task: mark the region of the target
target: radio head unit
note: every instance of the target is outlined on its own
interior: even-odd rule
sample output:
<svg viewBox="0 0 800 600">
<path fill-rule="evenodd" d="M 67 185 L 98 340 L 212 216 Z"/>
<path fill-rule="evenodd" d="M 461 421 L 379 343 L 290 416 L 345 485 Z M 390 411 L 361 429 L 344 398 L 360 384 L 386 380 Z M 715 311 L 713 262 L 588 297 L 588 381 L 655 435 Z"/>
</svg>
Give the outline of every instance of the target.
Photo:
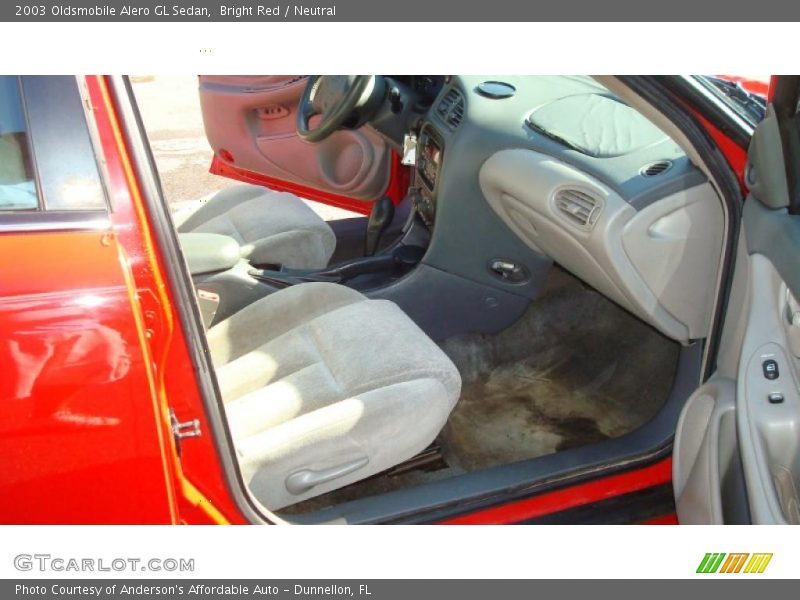
<svg viewBox="0 0 800 600">
<path fill-rule="evenodd" d="M 417 186 L 419 191 L 415 199 L 415 205 L 419 214 L 428 227 L 432 227 L 435 213 L 435 202 L 443 160 L 444 145 L 441 137 L 430 124 L 425 124 L 421 131 L 417 148 L 417 157 L 416 170 L 418 182 Z"/>
<path fill-rule="evenodd" d="M 422 132 L 418 153 L 417 170 L 422 181 L 429 192 L 433 193 L 436 189 L 441 168 L 443 155 L 443 145 L 441 141 L 430 127 L 425 127 Z"/>
</svg>

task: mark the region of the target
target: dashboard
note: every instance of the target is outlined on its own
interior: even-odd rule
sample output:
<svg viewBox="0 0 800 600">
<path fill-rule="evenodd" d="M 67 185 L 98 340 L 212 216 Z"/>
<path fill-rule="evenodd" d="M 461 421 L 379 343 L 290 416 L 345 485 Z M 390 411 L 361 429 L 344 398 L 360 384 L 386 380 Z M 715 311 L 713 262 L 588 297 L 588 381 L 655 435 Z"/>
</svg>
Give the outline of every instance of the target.
<svg viewBox="0 0 800 600">
<path fill-rule="evenodd" d="M 442 270 L 533 298 L 539 293 L 550 264 L 557 263 L 673 339 L 685 342 L 704 336 L 710 324 L 712 286 L 722 248 L 724 222 L 720 200 L 704 175 L 668 136 L 592 78 L 567 76 L 414 76 L 409 83 L 432 99 L 418 130 L 415 208 L 433 234 L 426 261 Z M 500 259 L 531 275 L 525 280 L 509 282 L 486 266 Z"/>
</svg>

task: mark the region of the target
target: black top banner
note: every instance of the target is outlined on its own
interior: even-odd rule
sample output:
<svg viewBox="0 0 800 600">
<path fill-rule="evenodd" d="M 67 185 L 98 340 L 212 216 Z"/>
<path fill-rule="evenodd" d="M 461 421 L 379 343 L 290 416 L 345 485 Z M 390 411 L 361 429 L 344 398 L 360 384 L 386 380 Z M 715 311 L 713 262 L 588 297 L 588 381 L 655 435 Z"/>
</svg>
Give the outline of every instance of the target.
<svg viewBox="0 0 800 600">
<path fill-rule="evenodd" d="M 310 0 L 301 2 L 280 0 L 187 0 L 159 2 L 148 0 L 75 0 L 62 2 L 51 0 L 29 1 L 4 0 L 0 5 L 0 22 L 66 22 L 70 21 L 127 22 L 268 22 L 272 21 L 301 22 L 608 22 L 743 22 L 800 21 L 800 3 L 787 0 L 672 0 L 657 2 L 644 2 L 640 0 L 494 0 L 482 2 L 454 0 Z"/>
</svg>

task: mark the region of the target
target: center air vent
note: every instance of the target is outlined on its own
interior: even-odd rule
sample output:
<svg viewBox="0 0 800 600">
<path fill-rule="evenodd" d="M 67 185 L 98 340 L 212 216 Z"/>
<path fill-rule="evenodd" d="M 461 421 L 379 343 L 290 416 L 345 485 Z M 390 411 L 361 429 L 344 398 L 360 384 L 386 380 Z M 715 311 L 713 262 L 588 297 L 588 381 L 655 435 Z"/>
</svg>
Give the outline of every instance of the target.
<svg viewBox="0 0 800 600">
<path fill-rule="evenodd" d="M 649 164 L 643 167 L 640 171 L 641 175 L 645 177 L 653 177 L 661 174 L 665 172 L 671 168 L 672 162 L 668 160 L 661 160 Z"/>
<path fill-rule="evenodd" d="M 455 88 L 451 88 L 445 95 L 438 105 L 436 110 L 446 124 L 453 130 L 459 126 L 463 118 L 465 105 L 464 99 L 460 91 Z"/>
<path fill-rule="evenodd" d="M 585 192 L 575 189 L 562 189 L 556 193 L 554 202 L 557 209 L 566 220 L 582 228 L 588 228 L 596 222 L 601 210 L 601 204 L 599 200 Z"/>
</svg>

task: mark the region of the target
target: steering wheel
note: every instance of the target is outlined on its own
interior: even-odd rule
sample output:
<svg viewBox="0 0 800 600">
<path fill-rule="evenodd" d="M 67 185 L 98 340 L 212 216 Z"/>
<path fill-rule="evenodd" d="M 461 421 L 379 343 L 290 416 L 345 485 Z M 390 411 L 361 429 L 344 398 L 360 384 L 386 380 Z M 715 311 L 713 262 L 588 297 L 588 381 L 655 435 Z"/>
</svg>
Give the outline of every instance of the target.
<svg viewBox="0 0 800 600">
<path fill-rule="evenodd" d="M 315 75 L 309 77 L 298 106 L 296 129 L 299 137 L 309 142 L 316 143 L 325 139 L 346 124 L 356 108 L 362 106 L 369 97 L 368 89 L 374 86 L 374 76 L 364 75 L 351 76 L 343 75 L 335 76 Z M 312 117 L 322 115 L 321 121 L 312 130 L 309 123 Z"/>
</svg>

